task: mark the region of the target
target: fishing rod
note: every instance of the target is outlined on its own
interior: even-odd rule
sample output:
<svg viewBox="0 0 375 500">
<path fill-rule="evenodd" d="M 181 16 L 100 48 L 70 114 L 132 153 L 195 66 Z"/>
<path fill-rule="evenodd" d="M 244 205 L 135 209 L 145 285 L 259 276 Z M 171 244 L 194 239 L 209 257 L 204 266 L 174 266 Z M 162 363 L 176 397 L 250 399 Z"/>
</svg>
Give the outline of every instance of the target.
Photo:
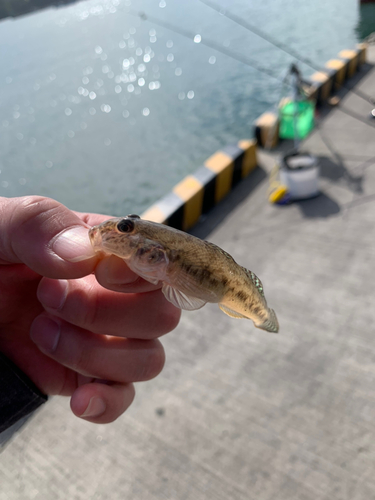
<svg viewBox="0 0 375 500">
<path fill-rule="evenodd" d="M 242 63 L 274 79 L 280 83 L 284 83 L 283 79 L 275 75 L 273 71 L 265 67 L 258 64 L 254 59 L 241 55 L 218 43 L 205 37 L 202 37 L 199 43 Z M 177 26 L 173 24 L 160 19 L 151 15 L 147 14 L 144 11 L 138 12 L 131 9 L 126 12 L 137 17 L 144 21 L 149 21 L 161 27 L 165 28 L 182 36 L 190 40 L 194 40 L 196 33 Z"/>
<path fill-rule="evenodd" d="M 303 63 L 316 71 L 321 71 L 321 68 L 308 58 L 301 55 L 300 53 L 286 45 L 252 24 L 235 14 L 220 6 L 211 0 L 197 0 L 237 24 L 266 41 L 285 53 L 296 58 L 299 62 Z M 342 87 L 375 106 L 375 99 L 363 92 L 357 89 L 353 89 L 353 87 L 349 87 L 342 83 Z"/>
</svg>

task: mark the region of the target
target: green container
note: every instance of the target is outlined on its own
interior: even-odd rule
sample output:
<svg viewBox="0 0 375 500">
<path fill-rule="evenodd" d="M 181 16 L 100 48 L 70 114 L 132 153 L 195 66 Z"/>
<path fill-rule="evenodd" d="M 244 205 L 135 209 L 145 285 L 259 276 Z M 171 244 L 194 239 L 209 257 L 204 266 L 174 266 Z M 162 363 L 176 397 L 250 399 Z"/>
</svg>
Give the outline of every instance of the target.
<svg viewBox="0 0 375 500">
<path fill-rule="evenodd" d="M 283 139 L 303 139 L 314 129 L 314 118 L 315 104 L 310 101 L 299 101 L 295 102 L 291 101 L 283 105 L 279 108 L 280 126 L 279 137 Z M 296 105 L 298 111 L 296 121 L 297 131 L 295 131 L 295 121 Z"/>
</svg>

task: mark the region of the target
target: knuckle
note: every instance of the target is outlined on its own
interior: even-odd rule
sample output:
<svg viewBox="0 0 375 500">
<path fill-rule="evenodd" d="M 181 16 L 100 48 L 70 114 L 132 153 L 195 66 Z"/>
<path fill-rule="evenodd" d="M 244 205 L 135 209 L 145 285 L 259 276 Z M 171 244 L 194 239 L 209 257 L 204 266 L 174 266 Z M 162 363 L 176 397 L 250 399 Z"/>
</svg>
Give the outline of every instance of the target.
<svg viewBox="0 0 375 500">
<path fill-rule="evenodd" d="M 28 196 L 21 198 L 19 203 L 16 205 L 13 218 L 17 221 L 16 224 L 18 230 L 28 223 L 36 218 L 38 219 L 41 217 L 45 218 L 51 216 L 51 211 L 55 211 L 59 209 L 62 205 L 58 202 L 50 198 L 39 196 Z"/>
</svg>

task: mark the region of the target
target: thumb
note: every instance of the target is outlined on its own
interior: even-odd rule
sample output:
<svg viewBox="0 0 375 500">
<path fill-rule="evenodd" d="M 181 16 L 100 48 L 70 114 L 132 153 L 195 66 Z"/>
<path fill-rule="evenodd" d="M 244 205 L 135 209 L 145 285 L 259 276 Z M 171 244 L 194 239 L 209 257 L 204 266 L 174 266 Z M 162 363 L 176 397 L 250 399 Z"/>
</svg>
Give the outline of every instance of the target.
<svg viewBox="0 0 375 500">
<path fill-rule="evenodd" d="M 0 198 L 0 264 L 23 263 L 39 274 L 52 278 L 78 278 L 93 272 L 96 263 L 96 259 L 88 237 L 88 226 L 74 213 L 63 205 L 52 199 L 36 196 L 29 196 L 20 198 Z"/>
</svg>

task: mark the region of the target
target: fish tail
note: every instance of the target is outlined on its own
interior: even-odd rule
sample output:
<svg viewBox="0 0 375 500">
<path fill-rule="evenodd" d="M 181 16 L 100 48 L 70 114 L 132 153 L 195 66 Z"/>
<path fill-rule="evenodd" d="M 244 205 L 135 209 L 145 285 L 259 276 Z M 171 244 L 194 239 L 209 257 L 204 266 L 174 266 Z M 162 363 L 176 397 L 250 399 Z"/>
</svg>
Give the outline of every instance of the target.
<svg viewBox="0 0 375 500">
<path fill-rule="evenodd" d="M 255 325 L 256 327 L 267 331 L 273 333 L 277 333 L 279 330 L 279 324 L 274 310 L 269 308 L 268 311 L 268 316 L 266 320 L 262 323 L 259 324 L 259 323 Z"/>
</svg>

